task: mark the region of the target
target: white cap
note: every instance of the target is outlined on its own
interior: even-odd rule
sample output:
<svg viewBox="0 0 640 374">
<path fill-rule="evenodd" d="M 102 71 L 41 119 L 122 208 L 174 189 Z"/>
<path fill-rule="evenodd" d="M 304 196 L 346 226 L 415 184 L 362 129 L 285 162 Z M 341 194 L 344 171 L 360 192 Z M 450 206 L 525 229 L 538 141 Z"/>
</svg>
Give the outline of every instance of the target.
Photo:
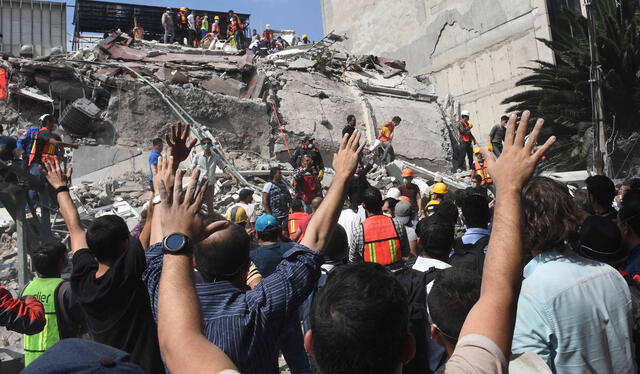
<svg viewBox="0 0 640 374">
<path fill-rule="evenodd" d="M 400 189 L 393 187 L 389 189 L 385 197 L 386 198 L 390 198 L 399 199 L 401 195 Z"/>
<path fill-rule="evenodd" d="M 266 27 L 266 29 L 270 29 L 271 25 L 269 24 L 267 24 Z"/>
<path fill-rule="evenodd" d="M 464 110 L 461 112 L 461 116 L 469 116 L 470 114 L 468 110 Z"/>
</svg>

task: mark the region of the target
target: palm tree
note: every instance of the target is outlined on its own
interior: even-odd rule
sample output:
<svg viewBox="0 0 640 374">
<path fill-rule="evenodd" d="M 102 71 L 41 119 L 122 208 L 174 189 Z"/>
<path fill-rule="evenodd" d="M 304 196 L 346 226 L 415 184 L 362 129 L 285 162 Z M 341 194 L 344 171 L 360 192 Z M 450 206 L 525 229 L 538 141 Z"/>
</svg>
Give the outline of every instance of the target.
<svg viewBox="0 0 640 374">
<path fill-rule="evenodd" d="M 550 165 L 559 169 L 575 169 L 586 166 L 593 138 L 590 93 L 590 58 L 587 19 L 575 10 L 565 9 L 560 16 L 564 29 L 552 29 L 553 40 L 540 40 L 553 51 L 556 57 L 556 64 L 535 60 L 538 66 L 528 69 L 533 73 L 515 84 L 530 89 L 505 99 L 502 104 L 512 104 L 508 111 L 520 111 L 529 108 L 534 116 L 544 117 L 547 122 L 546 133 L 557 135 L 559 139 L 550 156 Z M 626 155 L 637 145 L 639 151 L 640 127 L 640 69 L 639 0 L 594 0 L 597 29 L 597 47 L 599 51 L 603 82 L 603 93 L 606 133 L 613 139 L 608 150 L 613 151 L 614 168 L 621 168 Z"/>
</svg>

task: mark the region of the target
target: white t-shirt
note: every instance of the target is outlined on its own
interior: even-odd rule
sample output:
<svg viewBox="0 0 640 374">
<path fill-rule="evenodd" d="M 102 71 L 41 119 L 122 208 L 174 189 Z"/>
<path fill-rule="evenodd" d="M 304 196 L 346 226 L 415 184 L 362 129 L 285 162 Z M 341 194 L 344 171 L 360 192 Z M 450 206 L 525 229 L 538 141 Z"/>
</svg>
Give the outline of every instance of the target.
<svg viewBox="0 0 640 374">
<path fill-rule="evenodd" d="M 187 16 L 188 25 L 189 29 L 194 30 L 195 30 L 195 18 L 193 14 L 194 13 L 192 13 Z"/>
<path fill-rule="evenodd" d="M 429 269 L 433 267 L 440 269 L 445 269 L 451 267 L 451 265 L 439 260 L 431 258 L 418 257 L 415 263 L 412 268 L 414 270 L 425 272 Z M 433 281 L 431 281 L 426 287 L 427 296 L 428 295 L 433 285 Z"/>
<path fill-rule="evenodd" d="M 362 222 L 361 217 L 351 209 L 343 209 L 340 214 L 338 221 L 338 224 L 342 226 L 345 229 L 349 243 L 353 243 L 354 226 Z"/>
<path fill-rule="evenodd" d="M 407 235 L 408 242 L 417 241 L 417 235 L 414 227 L 405 226 L 405 228 Z"/>
</svg>

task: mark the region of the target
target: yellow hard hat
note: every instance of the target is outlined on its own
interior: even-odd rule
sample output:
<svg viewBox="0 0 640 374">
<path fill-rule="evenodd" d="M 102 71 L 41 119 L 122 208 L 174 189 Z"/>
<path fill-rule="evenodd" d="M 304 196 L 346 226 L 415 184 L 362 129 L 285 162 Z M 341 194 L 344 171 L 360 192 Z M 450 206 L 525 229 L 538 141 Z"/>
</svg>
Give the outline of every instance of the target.
<svg viewBox="0 0 640 374">
<path fill-rule="evenodd" d="M 220 19 L 219 16 L 215 16 L 214 19 L 215 20 L 219 20 Z"/>
<path fill-rule="evenodd" d="M 187 9 L 185 7 L 181 7 L 180 10 L 180 11 L 184 11 Z"/>
<path fill-rule="evenodd" d="M 260 39 L 261 41 L 265 41 L 267 39 L 265 37 L 261 37 Z"/>
<path fill-rule="evenodd" d="M 432 206 L 439 205 L 440 203 L 440 201 L 438 200 L 432 200 L 428 202 L 426 206 L 428 208 Z"/>
<path fill-rule="evenodd" d="M 304 39 L 308 38 L 308 35 L 307 34 L 303 34 L 302 37 L 302 39 Z"/>
<path fill-rule="evenodd" d="M 473 151 L 475 155 L 476 154 L 480 153 L 480 147 L 475 147 Z"/>
<path fill-rule="evenodd" d="M 448 190 L 447 185 L 441 182 L 437 182 L 439 183 L 435 183 L 432 189 L 432 192 L 438 194 L 447 194 L 448 192 Z"/>
</svg>

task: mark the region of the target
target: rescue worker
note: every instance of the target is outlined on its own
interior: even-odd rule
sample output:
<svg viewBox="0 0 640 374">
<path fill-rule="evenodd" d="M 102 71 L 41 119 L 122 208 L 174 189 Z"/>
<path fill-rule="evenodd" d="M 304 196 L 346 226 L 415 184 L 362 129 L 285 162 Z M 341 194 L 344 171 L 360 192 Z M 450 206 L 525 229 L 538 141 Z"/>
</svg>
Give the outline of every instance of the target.
<svg viewBox="0 0 640 374">
<path fill-rule="evenodd" d="M 236 21 L 232 18 L 229 23 L 227 27 L 227 38 L 229 42 L 229 44 L 235 46 L 239 50 L 238 45 L 236 39 L 236 32 L 238 27 Z"/>
<path fill-rule="evenodd" d="M 175 27 L 173 18 L 173 14 L 171 8 L 167 8 L 163 14 L 161 20 L 162 25 L 164 30 L 164 40 L 163 38 L 165 44 L 170 44 L 174 42 L 174 29 Z"/>
<path fill-rule="evenodd" d="M 506 125 L 509 119 L 509 117 L 504 114 L 501 118 L 500 122 L 491 129 L 489 136 L 488 150 L 493 153 L 498 157 L 501 155 L 503 147 L 503 142 L 505 137 L 506 131 Z"/>
<path fill-rule="evenodd" d="M 308 35 L 307 34 L 303 34 L 301 38 L 301 44 L 309 44 L 311 43 L 308 38 Z"/>
<path fill-rule="evenodd" d="M 274 34 L 270 24 L 267 24 L 262 36 L 269 44 L 269 48 L 273 48 L 274 44 Z"/>
<path fill-rule="evenodd" d="M 427 212 L 427 216 L 431 216 L 435 211 L 435 207 L 443 201 L 445 196 L 448 192 L 448 188 L 446 184 L 442 182 L 438 182 L 433 185 L 431 192 L 431 200 L 427 203 L 426 208 Z"/>
<path fill-rule="evenodd" d="M 219 16 L 214 16 L 214 22 L 211 27 L 211 33 L 214 34 L 217 39 L 219 39 L 221 34 L 221 30 L 219 22 Z"/>
<path fill-rule="evenodd" d="M 234 39 L 236 43 L 236 48 L 239 50 L 244 49 L 245 44 L 244 41 L 244 24 L 240 18 L 233 10 L 229 10 L 228 14 L 230 19 L 230 23 L 236 23 L 233 32 Z"/>
<path fill-rule="evenodd" d="M 412 216 L 419 218 L 422 214 L 422 195 L 419 188 L 416 184 L 412 183 L 413 177 L 413 169 L 405 168 L 402 172 L 403 184 L 398 187 L 400 191 L 402 196 L 406 196 L 411 204 L 411 212 Z"/>
<path fill-rule="evenodd" d="M 291 203 L 290 208 L 291 212 L 288 216 L 287 226 L 287 230 L 289 237 L 292 241 L 299 242 L 301 241 L 303 236 L 301 231 L 299 231 L 301 221 L 305 219 L 311 215 L 304 211 L 304 205 L 302 200 L 298 199 L 294 199 Z"/>
<path fill-rule="evenodd" d="M 200 27 L 200 40 L 204 39 L 206 36 L 210 28 L 208 15 L 205 15 L 202 19 Z"/>
<path fill-rule="evenodd" d="M 318 170 L 314 166 L 313 160 L 307 153 L 301 157 L 301 164 L 299 168 L 295 170 L 292 176 L 294 181 L 294 188 L 296 192 L 296 197 L 303 201 L 305 213 L 311 213 L 311 203 L 314 198 L 322 195 L 322 190 Z"/>
<path fill-rule="evenodd" d="M 473 151 L 476 158 L 473 164 L 473 170 L 471 175 L 479 175 L 482 179 L 480 186 L 487 188 L 495 194 L 495 192 L 492 188 L 493 186 L 493 182 L 491 176 L 488 171 L 487 166 L 487 162 L 484 158 L 481 152 L 479 147 L 475 147 Z"/>
<path fill-rule="evenodd" d="M 313 161 L 316 168 L 317 168 L 320 175 L 320 180 L 322 180 L 324 173 L 324 164 L 322 156 L 318 148 L 314 145 L 313 141 L 315 140 L 312 136 L 308 136 L 304 138 L 303 137 L 303 141 L 299 147 L 295 150 L 290 162 L 291 165 L 295 168 L 301 167 L 302 156 L 309 155 Z"/>
<path fill-rule="evenodd" d="M 464 162 L 466 156 L 468 159 L 469 170 L 473 170 L 473 151 L 472 142 L 475 146 L 477 142 L 471 132 L 473 125 L 469 122 L 470 116 L 469 111 L 465 110 L 461 112 L 461 118 L 458 122 L 457 130 L 458 130 L 459 151 L 458 162 L 458 169 L 464 170 Z"/>
<path fill-rule="evenodd" d="M 403 224 L 398 221 L 383 214 L 382 209 L 383 203 L 382 196 L 379 190 L 372 187 L 366 190 L 363 197 L 363 202 L 367 218 L 359 225 L 355 225 L 353 238 L 350 244 L 350 250 L 349 259 L 351 263 L 366 262 L 374 262 L 386 266 L 394 267 L 402 264 L 402 258 L 410 256 L 410 248 L 405 228 Z"/>
<path fill-rule="evenodd" d="M 24 360 L 26 367 L 61 339 L 79 337 L 81 322 L 81 312 L 78 303 L 73 299 L 70 282 L 62 279 L 61 274 L 67 263 L 67 253 L 66 246 L 59 242 L 48 242 L 30 252 L 31 262 L 39 276 L 27 285 L 22 294 L 24 296 L 31 295 L 43 304 L 45 311 L 46 325 L 42 331 L 34 335 L 23 335 L 24 353 Z"/>
<path fill-rule="evenodd" d="M 176 34 L 179 44 L 184 45 L 184 40 L 187 35 L 188 26 L 187 13 L 187 8 L 182 7 L 178 13 L 178 20 Z"/>
<path fill-rule="evenodd" d="M 394 135 L 394 131 L 397 126 L 399 126 L 402 120 L 399 116 L 395 116 L 392 120 L 384 123 L 383 125 L 379 127 L 379 134 L 373 145 L 369 148 L 369 152 L 375 151 L 378 147 L 382 146 L 384 150 L 381 159 L 385 160 L 388 154 L 390 159 L 389 162 L 393 161 L 395 157 L 394 151 L 391 145 L 392 140 Z"/>
</svg>

